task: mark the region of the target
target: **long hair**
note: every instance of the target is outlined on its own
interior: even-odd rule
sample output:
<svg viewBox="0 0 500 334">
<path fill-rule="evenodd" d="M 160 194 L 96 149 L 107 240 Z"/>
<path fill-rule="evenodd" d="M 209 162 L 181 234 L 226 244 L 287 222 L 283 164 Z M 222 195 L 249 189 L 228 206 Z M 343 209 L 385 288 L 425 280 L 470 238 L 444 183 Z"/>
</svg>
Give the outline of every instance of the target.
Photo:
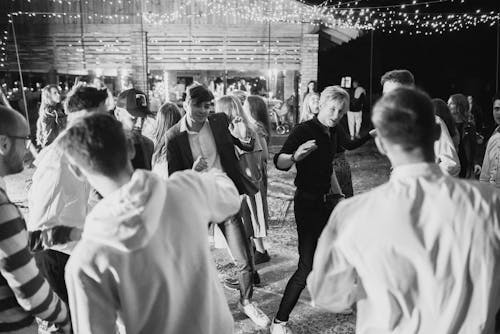
<svg viewBox="0 0 500 334">
<path fill-rule="evenodd" d="M 318 93 L 317 82 L 315 80 L 311 80 L 307 83 L 305 91 L 303 95 L 303 99 L 301 100 L 304 100 L 308 94 L 313 93 Z M 310 84 L 313 83 L 313 89 L 311 92 L 309 89 L 309 84 Z"/>
<path fill-rule="evenodd" d="M 159 109 L 156 116 L 155 128 L 153 134 L 154 144 L 153 163 L 157 163 L 156 162 L 166 158 L 166 134 L 169 129 L 177 123 L 179 122 L 182 117 L 180 112 L 176 104 L 169 102 L 165 102 Z"/>
<path fill-rule="evenodd" d="M 269 114 L 267 106 L 264 100 L 259 96 L 251 95 L 247 97 L 246 102 L 248 106 L 248 111 L 254 120 L 262 125 L 268 137 L 270 137 L 271 131 L 271 127 L 269 118 Z"/>
<path fill-rule="evenodd" d="M 216 101 L 215 108 L 215 112 L 217 113 L 221 112 L 226 114 L 231 122 L 236 118 L 240 117 L 247 130 L 254 138 L 256 133 L 256 122 L 243 108 L 238 98 L 234 96 L 229 95 L 225 95 Z"/>
<path fill-rule="evenodd" d="M 311 98 L 315 97 L 316 98 L 318 99 L 318 106 L 319 108 L 319 103 L 320 95 L 317 93 L 312 93 L 308 95 L 307 95 L 303 102 L 302 108 L 299 121 L 300 123 L 308 120 L 312 118 L 308 116 L 312 115 L 310 114 L 317 114 L 317 112 L 315 113 L 313 111 L 311 108 L 310 104 Z"/>
<path fill-rule="evenodd" d="M 436 98 L 432 100 L 432 101 L 434 108 L 435 114 L 443 120 L 448 130 L 451 137 L 454 137 L 456 134 L 456 125 L 451 113 L 447 104 L 444 100 Z"/>
<path fill-rule="evenodd" d="M 41 96 L 40 112 L 47 110 L 49 106 L 53 106 L 57 104 L 58 103 L 53 103 L 51 99 L 51 90 L 56 88 L 59 92 L 59 88 L 57 85 L 53 84 L 49 84 L 42 89 Z"/>
<path fill-rule="evenodd" d="M 451 101 L 456 105 L 457 111 L 459 117 L 463 123 L 467 123 L 471 121 L 471 120 L 468 101 L 465 95 L 461 94 L 455 94 L 450 96 Z"/>
</svg>

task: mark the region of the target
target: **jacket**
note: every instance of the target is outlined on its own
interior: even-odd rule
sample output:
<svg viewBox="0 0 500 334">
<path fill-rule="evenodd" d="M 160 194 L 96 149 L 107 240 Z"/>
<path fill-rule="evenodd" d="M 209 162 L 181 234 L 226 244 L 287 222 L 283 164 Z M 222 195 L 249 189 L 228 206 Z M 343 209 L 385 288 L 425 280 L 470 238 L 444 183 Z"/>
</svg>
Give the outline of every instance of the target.
<svg viewBox="0 0 500 334">
<path fill-rule="evenodd" d="M 229 121 L 227 115 L 223 113 L 216 113 L 208 116 L 208 121 L 215 140 L 216 148 L 220 158 L 220 161 L 224 171 L 234 183 L 240 194 L 245 194 L 245 187 L 242 181 L 242 172 L 235 151 L 235 145 L 245 151 L 252 151 L 255 143 L 255 137 L 247 144 L 243 143 L 238 139 L 232 136 L 229 130 Z M 181 130 L 181 122 L 179 122 L 167 131 L 167 150 L 168 174 L 171 175 L 175 172 L 192 168 L 194 162 L 187 132 Z"/>
<path fill-rule="evenodd" d="M 238 193 L 231 181 L 221 172 L 198 173 L 193 171 L 177 173 L 165 181 L 151 172 L 137 169 L 129 182 L 99 202 L 87 218 L 81 240 L 71 255 L 66 268 L 66 279 L 73 326 L 76 333 L 113 334 L 117 322 L 127 334 L 144 333 L 166 334 L 183 333 L 227 334 L 233 333 L 233 321 L 209 251 L 208 241 L 204 232 L 209 221 L 221 221 L 237 212 L 240 204 Z"/>
<path fill-rule="evenodd" d="M 481 172 L 480 177 L 480 181 L 490 183 L 499 188 L 500 188 L 500 127 L 498 127 L 493 134 L 489 140 L 487 146 L 485 153 Z"/>
</svg>

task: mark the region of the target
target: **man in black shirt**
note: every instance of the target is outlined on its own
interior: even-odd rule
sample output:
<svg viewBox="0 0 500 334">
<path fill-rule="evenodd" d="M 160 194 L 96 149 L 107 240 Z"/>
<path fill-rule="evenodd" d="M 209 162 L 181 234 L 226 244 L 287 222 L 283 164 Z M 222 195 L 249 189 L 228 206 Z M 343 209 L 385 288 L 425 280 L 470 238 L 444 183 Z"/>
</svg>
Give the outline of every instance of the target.
<svg viewBox="0 0 500 334">
<path fill-rule="evenodd" d="M 144 169 L 151 170 L 152 168 L 151 164 L 154 147 L 153 141 L 141 134 L 143 121 L 150 113 L 147 102 L 146 95 L 142 92 L 133 88 L 124 91 L 119 94 L 117 98 L 115 113 L 117 120 L 121 122 L 125 130 L 130 131 L 134 145 L 135 151 L 135 155 L 131 162 L 134 169 Z"/>
<path fill-rule="evenodd" d="M 349 96 L 347 92 L 338 86 L 329 86 L 321 93 L 320 102 L 320 110 L 317 117 L 297 125 L 287 139 L 281 150 L 274 158 L 274 163 L 278 169 L 288 171 L 295 163 L 297 171 L 295 182 L 297 188 L 294 199 L 294 208 L 297 227 L 299 246 L 299 261 L 297 270 L 290 279 L 287 285 L 277 314 L 271 327 L 271 334 L 292 334 L 291 330 L 286 325 L 290 314 L 297 302 L 303 289 L 305 288 L 307 276 L 311 272 L 314 254 L 319 236 L 327 222 L 334 207 L 343 196 L 334 173 L 332 163 L 337 147 L 336 125 L 347 112 L 349 105 Z"/>
</svg>

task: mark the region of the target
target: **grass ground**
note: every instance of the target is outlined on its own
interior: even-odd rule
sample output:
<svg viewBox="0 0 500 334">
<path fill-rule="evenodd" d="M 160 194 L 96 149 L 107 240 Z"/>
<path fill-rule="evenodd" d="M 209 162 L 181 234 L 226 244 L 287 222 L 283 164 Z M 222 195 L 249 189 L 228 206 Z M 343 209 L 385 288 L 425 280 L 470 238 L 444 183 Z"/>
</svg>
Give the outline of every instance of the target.
<svg viewBox="0 0 500 334">
<path fill-rule="evenodd" d="M 285 285 L 295 269 L 298 258 L 297 249 L 297 238 L 293 214 L 292 200 L 294 191 L 293 180 L 295 175 L 293 171 L 285 173 L 276 170 L 270 161 L 269 166 L 269 192 L 270 220 L 269 235 L 266 241 L 267 247 L 271 257 L 271 261 L 258 267 L 264 287 L 254 290 L 254 300 L 271 319 L 277 311 Z M 355 315 L 337 315 L 324 312 L 310 306 L 310 299 L 308 294 L 305 290 L 290 319 L 290 325 L 296 334 L 314 333 L 329 334 L 355 333 Z M 389 165 L 387 160 L 377 153 L 373 144 L 368 144 L 360 149 L 347 153 L 347 158 L 351 165 L 355 193 L 362 193 L 386 181 L 389 174 Z M 19 205 L 25 215 L 27 212 L 27 205 L 25 187 L 33 172 L 33 169 L 26 169 L 23 173 L 6 178 L 7 188 L 12 201 Z M 259 333 L 268 333 L 268 329 L 259 329 L 237 309 L 239 292 L 225 289 L 226 295 L 235 320 L 236 334 Z M 215 261 L 220 273 L 221 279 L 226 276 L 234 274 L 234 267 L 225 250 L 213 250 Z M 271 153 L 277 153 L 279 146 L 270 146 Z"/>
</svg>

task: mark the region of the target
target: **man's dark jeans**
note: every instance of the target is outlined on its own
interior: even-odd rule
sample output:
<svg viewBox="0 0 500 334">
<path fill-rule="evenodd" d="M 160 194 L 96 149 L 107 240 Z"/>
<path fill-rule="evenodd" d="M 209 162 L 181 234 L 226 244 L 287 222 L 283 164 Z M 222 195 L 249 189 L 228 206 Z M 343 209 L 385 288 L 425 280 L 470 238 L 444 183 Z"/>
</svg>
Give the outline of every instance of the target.
<svg viewBox="0 0 500 334">
<path fill-rule="evenodd" d="M 48 282 L 51 287 L 64 302 L 68 304 L 68 295 L 64 277 L 65 275 L 65 266 L 70 256 L 62 252 L 51 250 L 46 250 L 34 253 L 35 262 L 41 273 Z"/>
<path fill-rule="evenodd" d="M 276 319 L 280 321 L 288 321 L 289 316 L 296 304 L 299 298 L 301 293 L 306 286 L 306 280 L 312 269 L 314 255 L 320 235 L 327 223 L 331 213 L 338 200 L 331 200 L 324 201 L 320 195 L 315 200 L 312 196 L 304 194 L 297 190 L 294 199 L 294 207 L 298 236 L 298 244 L 299 260 L 297 269 L 286 286 Z"/>
</svg>

